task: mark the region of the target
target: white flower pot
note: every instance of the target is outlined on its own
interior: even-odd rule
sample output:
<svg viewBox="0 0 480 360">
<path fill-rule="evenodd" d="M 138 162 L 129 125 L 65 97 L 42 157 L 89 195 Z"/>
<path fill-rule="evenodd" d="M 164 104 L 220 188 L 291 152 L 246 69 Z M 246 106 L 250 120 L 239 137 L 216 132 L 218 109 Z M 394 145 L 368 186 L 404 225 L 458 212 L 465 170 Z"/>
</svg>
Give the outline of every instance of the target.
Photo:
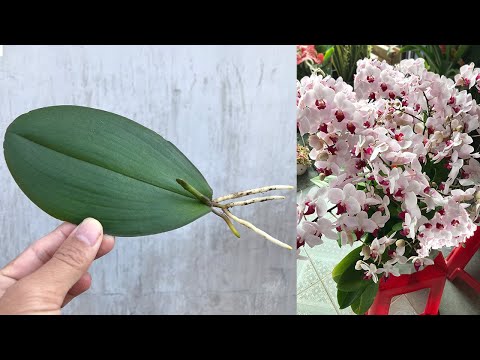
<svg viewBox="0 0 480 360">
<path fill-rule="evenodd" d="M 297 164 L 297 176 L 303 175 L 306 171 L 307 171 L 308 167 L 307 165 L 299 164 Z"/>
</svg>

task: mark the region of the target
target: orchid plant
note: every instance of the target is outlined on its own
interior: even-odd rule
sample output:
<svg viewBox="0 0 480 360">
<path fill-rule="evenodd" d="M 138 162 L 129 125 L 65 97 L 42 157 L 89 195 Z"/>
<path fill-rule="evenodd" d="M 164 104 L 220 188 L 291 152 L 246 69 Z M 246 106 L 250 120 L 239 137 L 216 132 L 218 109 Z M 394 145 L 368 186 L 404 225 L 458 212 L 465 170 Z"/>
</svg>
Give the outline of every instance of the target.
<svg viewBox="0 0 480 360">
<path fill-rule="evenodd" d="M 442 247 L 460 246 L 473 234 L 479 221 L 480 201 L 480 153 L 472 145 L 474 138 L 480 136 L 479 125 L 480 107 L 469 93 L 475 87 L 480 90 L 480 70 L 472 64 L 463 66 L 453 80 L 429 71 L 425 68 L 424 59 L 405 59 L 395 66 L 372 59 L 358 60 L 353 88 L 340 78 L 324 77 L 315 73 L 297 82 L 297 126 L 301 135 L 309 134 L 310 156 L 319 174 L 319 179 L 327 182 L 328 186 L 312 188 L 297 205 L 297 247 L 318 245 L 329 239 L 338 241 L 341 246 L 359 241 L 361 245 L 356 248 L 339 263 L 332 273 L 338 289 L 337 298 L 341 308 L 351 307 L 358 314 L 368 310 L 378 289 L 378 282 L 381 277 L 399 276 L 401 268 L 408 264 L 417 272 L 433 263 L 433 255 Z"/>
</svg>

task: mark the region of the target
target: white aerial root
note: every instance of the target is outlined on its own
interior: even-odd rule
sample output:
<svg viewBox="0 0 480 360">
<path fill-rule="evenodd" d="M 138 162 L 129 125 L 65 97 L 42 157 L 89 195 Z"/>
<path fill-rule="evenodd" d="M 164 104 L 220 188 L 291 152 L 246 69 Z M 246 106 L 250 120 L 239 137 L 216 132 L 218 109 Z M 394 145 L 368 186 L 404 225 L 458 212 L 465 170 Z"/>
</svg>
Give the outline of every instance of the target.
<svg viewBox="0 0 480 360">
<path fill-rule="evenodd" d="M 263 202 L 271 200 L 281 200 L 285 199 L 285 196 L 268 196 L 266 197 L 262 197 L 254 198 L 247 200 L 243 201 L 233 202 L 221 205 L 221 207 L 228 208 L 234 207 L 237 206 L 241 206 L 250 205 L 250 204 Z"/>
<path fill-rule="evenodd" d="M 189 192 L 202 203 L 210 207 L 212 212 L 216 215 L 220 217 L 225 221 L 229 228 L 235 236 L 240 237 L 239 233 L 232 223 L 232 219 L 250 229 L 280 247 L 292 250 L 292 247 L 274 238 L 265 232 L 259 229 L 248 221 L 241 219 L 232 214 L 228 209 L 237 206 L 243 206 L 266 201 L 275 200 L 281 200 L 286 198 L 283 196 L 269 196 L 254 198 L 242 201 L 233 202 L 225 204 L 220 204 L 220 202 L 227 200 L 270 191 L 273 190 L 289 190 L 294 188 L 293 186 L 283 185 L 275 185 L 243 191 L 234 193 L 211 200 L 192 186 L 186 181 L 182 179 L 176 179 L 177 183 L 181 185 L 185 190 Z M 223 213 L 215 209 L 213 208 L 218 208 L 222 209 Z"/>
<path fill-rule="evenodd" d="M 268 186 L 260 188 L 252 189 L 244 191 L 232 193 L 218 198 L 212 201 L 218 203 L 227 200 L 243 197 L 254 194 L 262 193 L 274 190 L 290 190 L 294 188 L 293 186 L 285 185 L 271 185 L 273 186 Z"/>
<path fill-rule="evenodd" d="M 247 221 L 239 218 L 234 215 L 228 210 L 226 209 L 222 209 L 227 216 L 232 219 L 248 228 L 275 244 L 283 248 L 287 249 L 292 250 L 291 246 L 280 241 L 279 240 L 274 238 L 268 234 Z"/>
</svg>

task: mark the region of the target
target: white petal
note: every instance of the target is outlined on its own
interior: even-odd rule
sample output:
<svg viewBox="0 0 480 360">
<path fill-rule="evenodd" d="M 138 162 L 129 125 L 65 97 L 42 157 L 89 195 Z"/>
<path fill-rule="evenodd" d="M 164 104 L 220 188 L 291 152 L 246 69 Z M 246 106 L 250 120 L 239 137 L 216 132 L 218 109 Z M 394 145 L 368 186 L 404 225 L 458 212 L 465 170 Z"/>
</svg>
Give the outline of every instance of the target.
<svg viewBox="0 0 480 360">
<path fill-rule="evenodd" d="M 424 258 L 423 260 L 424 260 L 423 264 L 425 265 L 423 266 L 433 265 L 434 263 L 434 261 L 433 260 L 428 258 Z"/>
<path fill-rule="evenodd" d="M 395 267 L 393 267 L 390 269 L 390 273 L 395 276 L 400 276 L 399 269 Z"/>
<path fill-rule="evenodd" d="M 345 203 L 347 211 L 349 214 L 354 215 L 360 212 L 361 210 L 360 204 L 358 202 L 354 197 L 350 197 L 346 199 L 345 199 L 344 203 Z"/>
<path fill-rule="evenodd" d="M 343 192 L 341 189 L 335 188 L 331 188 L 328 193 L 328 197 L 329 201 L 333 204 L 337 204 L 340 203 L 343 199 Z"/>
<path fill-rule="evenodd" d="M 344 197 L 347 198 L 350 196 L 351 196 L 355 195 L 357 190 L 356 189 L 354 185 L 350 183 L 349 183 L 345 185 L 343 189 Z"/>
<path fill-rule="evenodd" d="M 343 224 L 344 224 L 348 227 L 353 229 L 358 227 L 359 225 L 357 217 L 353 216 L 345 216 L 343 220 Z"/>
</svg>

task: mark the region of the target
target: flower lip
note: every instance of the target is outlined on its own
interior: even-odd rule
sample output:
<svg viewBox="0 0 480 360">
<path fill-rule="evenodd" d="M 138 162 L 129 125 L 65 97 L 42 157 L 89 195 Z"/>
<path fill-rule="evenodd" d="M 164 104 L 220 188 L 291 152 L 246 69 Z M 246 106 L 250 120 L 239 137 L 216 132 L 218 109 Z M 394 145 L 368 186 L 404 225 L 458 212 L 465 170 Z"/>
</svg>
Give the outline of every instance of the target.
<svg viewBox="0 0 480 360">
<path fill-rule="evenodd" d="M 315 102 L 315 106 L 316 106 L 318 110 L 322 110 L 326 108 L 326 104 L 324 100 L 316 100 Z"/>
<path fill-rule="evenodd" d="M 305 201 L 306 208 L 306 212 L 305 210 L 304 215 L 310 215 L 314 213 L 316 209 L 315 204 L 308 201 L 306 203 Z"/>
<path fill-rule="evenodd" d="M 355 132 L 356 127 L 355 126 L 352 122 L 349 122 L 347 125 L 347 129 L 350 133 L 354 134 Z"/>
<path fill-rule="evenodd" d="M 320 125 L 318 129 L 320 131 L 326 133 L 328 133 L 327 124 L 324 123 Z"/>
<path fill-rule="evenodd" d="M 339 215 L 343 214 L 347 212 L 346 206 L 344 204 L 340 203 L 338 204 L 337 205 L 337 215 Z"/>
<path fill-rule="evenodd" d="M 344 112 L 341 110 L 337 110 L 335 113 L 335 115 L 336 119 L 340 122 L 344 120 L 345 118 Z"/>
</svg>

